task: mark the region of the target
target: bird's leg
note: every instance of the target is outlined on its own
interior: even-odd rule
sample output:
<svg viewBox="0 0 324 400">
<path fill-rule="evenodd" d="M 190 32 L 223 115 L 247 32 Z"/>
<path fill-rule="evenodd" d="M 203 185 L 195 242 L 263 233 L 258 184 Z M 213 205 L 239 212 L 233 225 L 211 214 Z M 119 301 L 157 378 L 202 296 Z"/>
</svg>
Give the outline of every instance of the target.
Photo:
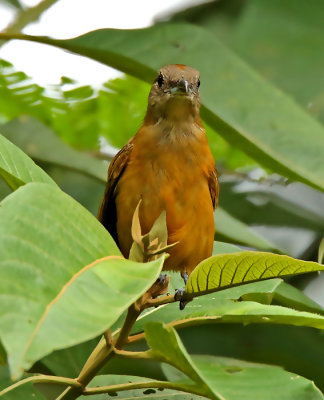
<svg viewBox="0 0 324 400">
<path fill-rule="evenodd" d="M 153 299 L 161 295 L 166 293 L 167 291 L 170 278 L 165 274 L 160 274 L 160 275 L 155 282 L 148 291 L 144 294 L 143 299 L 146 300 Z"/>
<path fill-rule="evenodd" d="M 183 289 L 176 289 L 175 294 L 175 300 L 178 300 L 180 303 L 180 310 L 183 310 L 188 302 L 188 301 L 181 300 L 185 292 L 185 291 L 184 287 Z M 182 273 L 181 271 L 181 276 L 184 281 L 184 282 L 186 286 L 189 276 L 189 275 L 187 271 L 183 271 Z"/>
<path fill-rule="evenodd" d="M 181 273 L 181 276 L 183 279 L 186 286 L 189 276 L 189 275 L 187 271 L 185 271 Z"/>
<path fill-rule="evenodd" d="M 167 274 L 163 274 L 161 273 L 157 279 L 155 283 L 158 284 L 162 284 L 163 286 L 166 282 L 167 278 Z"/>
</svg>

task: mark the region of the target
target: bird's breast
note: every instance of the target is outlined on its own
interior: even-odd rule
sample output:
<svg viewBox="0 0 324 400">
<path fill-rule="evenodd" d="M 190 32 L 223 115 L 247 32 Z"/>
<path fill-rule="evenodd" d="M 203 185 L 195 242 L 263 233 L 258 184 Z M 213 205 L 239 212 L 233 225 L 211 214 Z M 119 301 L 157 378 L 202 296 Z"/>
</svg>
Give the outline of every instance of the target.
<svg viewBox="0 0 324 400">
<path fill-rule="evenodd" d="M 140 211 L 140 220 L 143 234 L 150 230 L 155 220 L 163 210 L 166 210 L 169 242 L 183 241 L 191 235 L 195 237 L 195 233 L 201 238 L 206 234 L 213 237 L 214 224 L 213 219 L 213 208 L 207 180 L 208 173 L 212 168 L 214 162 L 205 138 L 187 137 L 183 136 L 179 142 L 157 141 L 153 135 L 147 135 L 141 140 L 135 141 L 131 157 L 125 171 L 118 184 L 117 191 L 117 228 L 120 245 L 125 256 L 128 254 L 132 241 L 130 234 L 132 215 L 140 199 L 142 199 Z M 210 237 L 207 244 L 210 248 Z"/>
</svg>

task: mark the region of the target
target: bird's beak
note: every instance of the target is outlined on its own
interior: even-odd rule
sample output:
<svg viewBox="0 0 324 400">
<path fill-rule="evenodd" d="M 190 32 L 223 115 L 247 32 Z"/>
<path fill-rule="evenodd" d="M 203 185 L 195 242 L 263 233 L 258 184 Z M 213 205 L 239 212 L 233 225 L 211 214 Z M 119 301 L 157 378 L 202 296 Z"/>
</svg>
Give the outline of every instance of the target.
<svg viewBox="0 0 324 400">
<path fill-rule="evenodd" d="M 188 82 L 184 79 L 182 77 L 182 79 L 178 81 L 176 86 L 171 89 L 171 94 L 177 94 L 184 95 L 188 93 L 189 89 Z"/>
</svg>

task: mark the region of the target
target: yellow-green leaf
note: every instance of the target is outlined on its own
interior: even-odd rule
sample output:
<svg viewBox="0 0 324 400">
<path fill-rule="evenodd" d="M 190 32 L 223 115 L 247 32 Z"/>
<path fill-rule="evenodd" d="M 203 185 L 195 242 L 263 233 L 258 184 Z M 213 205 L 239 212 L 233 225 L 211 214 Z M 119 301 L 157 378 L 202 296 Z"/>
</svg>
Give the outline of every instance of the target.
<svg viewBox="0 0 324 400">
<path fill-rule="evenodd" d="M 213 256 L 203 261 L 198 265 L 190 276 L 185 289 L 186 294 L 194 295 L 211 292 L 246 283 L 267 279 L 324 270 L 324 266 L 314 262 L 304 261 L 287 256 L 263 252 L 246 251 L 232 254 L 221 254 Z"/>
</svg>

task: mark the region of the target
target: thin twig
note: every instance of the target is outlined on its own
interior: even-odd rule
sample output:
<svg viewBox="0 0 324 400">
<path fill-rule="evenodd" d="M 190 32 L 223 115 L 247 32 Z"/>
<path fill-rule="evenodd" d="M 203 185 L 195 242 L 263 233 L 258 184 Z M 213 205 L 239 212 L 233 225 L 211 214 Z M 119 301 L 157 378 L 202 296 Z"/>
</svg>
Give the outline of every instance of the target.
<svg viewBox="0 0 324 400">
<path fill-rule="evenodd" d="M 92 388 L 88 388 L 84 390 L 83 395 L 90 395 L 122 391 L 137 389 L 150 388 L 163 388 L 176 390 L 184 392 L 193 393 L 199 395 L 204 396 L 204 394 L 197 385 L 186 385 L 184 384 L 180 385 L 173 382 L 161 381 L 155 380 L 157 381 L 152 381 L 136 382 L 117 385 L 112 385 L 100 387 Z"/>
<path fill-rule="evenodd" d="M 77 381 L 75 379 L 57 376 L 41 375 L 34 375 L 36 376 L 29 377 L 20 381 L 15 383 L 12 385 L 4 389 L 0 392 L 0 396 L 4 395 L 12 390 L 16 389 L 16 388 L 29 382 L 36 383 L 46 383 L 55 384 L 61 386 L 71 386 L 80 388 L 81 384 Z"/>
<path fill-rule="evenodd" d="M 35 6 L 21 11 L 11 24 L 9 24 L 7 28 L 3 31 L 6 33 L 16 33 L 20 32 L 24 27 L 33 22 L 36 22 L 44 12 L 54 4 L 55 4 L 57 0 L 43 0 Z"/>
<path fill-rule="evenodd" d="M 146 308 L 155 307 L 168 304 L 176 301 L 175 299 L 175 295 L 167 295 L 159 297 L 158 297 L 154 299 L 148 300 L 145 304 L 144 306 L 146 310 Z"/>
</svg>

